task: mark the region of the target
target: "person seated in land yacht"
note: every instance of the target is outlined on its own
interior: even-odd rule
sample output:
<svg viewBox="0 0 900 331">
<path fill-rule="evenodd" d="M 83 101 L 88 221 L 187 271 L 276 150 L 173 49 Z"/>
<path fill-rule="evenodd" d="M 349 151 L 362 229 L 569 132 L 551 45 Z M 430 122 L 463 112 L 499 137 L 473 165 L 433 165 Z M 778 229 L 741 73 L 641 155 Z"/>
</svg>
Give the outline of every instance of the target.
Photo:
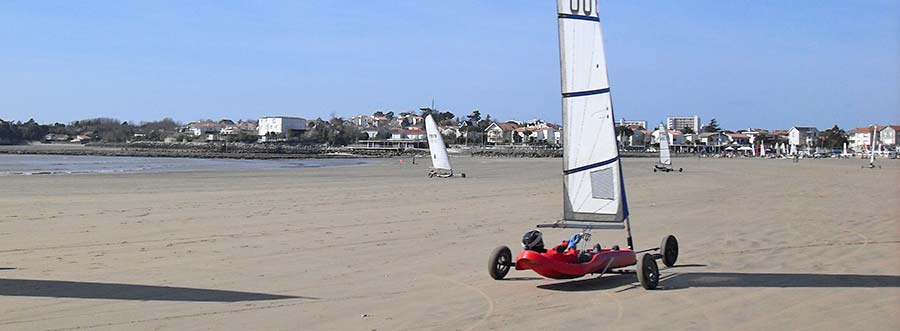
<svg viewBox="0 0 900 331">
<path fill-rule="evenodd" d="M 561 255 L 563 260 L 569 263 L 583 263 L 591 260 L 592 256 L 602 251 L 599 243 L 594 246 L 592 250 L 578 251 L 577 244 L 583 239 L 587 239 L 589 235 L 584 233 L 577 233 L 550 249 Z M 522 245 L 525 250 L 529 250 L 541 253 L 547 252 L 542 239 L 542 233 L 538 230 L 533 230 L 526 233 L 523 237 Z"/>
</svg>

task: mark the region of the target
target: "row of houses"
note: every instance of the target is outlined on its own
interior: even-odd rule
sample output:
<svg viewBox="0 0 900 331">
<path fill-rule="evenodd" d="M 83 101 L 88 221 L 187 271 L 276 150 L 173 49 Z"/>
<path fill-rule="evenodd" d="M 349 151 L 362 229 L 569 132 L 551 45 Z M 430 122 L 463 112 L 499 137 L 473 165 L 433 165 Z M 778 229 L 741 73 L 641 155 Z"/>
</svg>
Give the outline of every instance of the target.
<svg viewBox="0 0 900 331">
<path fill-rule="evenodd" d="M 181 131 L 194 137 L 202 137 L 208 141 L 220 140 L 225 136 L 244 134 L 251 135 L 256 135 L 260 137 L 260 141 L 268 141 L 272 140 L 283 139 L 286 134 L 295 133 L 302 133 L 308 129 L 308 125 L 307 120 L 299 117 L 285 116 L 271 116 L 261 118 L 256 121 L 240 121 L 236 122 L 225 119 L 218 121 L 207 120 L 191 122 L 184 126 Z"/>
<path fill-rule="evenodd" d="M 420 127 L 424 125 L 424 119 L 421 115 L 410 113 L 401 113 L 400 115 L 388 117 L 383 115 L 379 116 L 369 115 L 361 115 L 353 116 L 350 120 L 351 123 L 363 129 L 372 128 L 380 128 L 387 127 L 391 128 L 410 127 Z"/>
<path fill-rule="evenodd" d="M 886 126 L 868 127 L 855 128 L 848 132 L 848 144 L 853 150 L 860 151 L 866 151 L 871 149 L 873 133 L 877 143 L 886 148 L 895 149 L 898 147 L 900 140 L 898 136 L 898 131 L 900 131 L 900 125 L 884 125 Z"/>
<path fill-rule="evenodd" d="M 766 137 L 767 144 L 782 143 L 795 146 L 800 150 L 813 148 L 821 138 L 821 132 L 815 127 L 797 126 L 787 130 L 746 129 L 734 132 L 728 131 L 693 133 L 699 130 L 699 116 L 667 118 L 669 141 L 676 149 L 703 146 L 721 147 L 732 146 L 736 147 L 757 146 L 759 137 Z M 461 121 L 457 123 L 447 123 L 439 128 L 445 136 L 458 139 L 471 138 L 473 142 L 492 144 L 539 144 L 562 145 L 562 128 L 558 125 L 536 119 L 528 122 L 511 121 L 490 123 L 483 131 L 468 121 Z M 286 116 L 261 117 L 258 121 L 243 121 L 235 122 L 228 120 L 191 122 L 182 129 L 195 137 L 206 136 L 206 140 L 216 140 L 223 136 L 239 134 L 257 134 L 261 141 L 282 139 L 289 134 L 302 134 L 309 126 L 305 118 Z M 426 141 L 423 116 L 415 114 L 404 113 L 395 117 L 360 115 L 352 117 L 348 122 L 357 126 L 372 139 L 385 132 L 391 133 L 385 140 L 400 141 Z M 660 129 L 646 130 L 646 121 L 620 119 L 618 124 L 631 130 L 630 134 L 618 137 L 623 148 L 638 150 L 648 149 L 659 143 Z M 849 147 L 857 152 L 870 148 L 873 131 L 872 127 L 855 128 L 848 132 Z M 873 133 L 880 144 L 888 148 L 897 148 L 900 125 L 884 125 Z"/>
<path fill-rule="evenodd" d="M 686 134 L 679 130 L 667 130 L 670 143 L 676 148 L 688 147 L 700 145 L 718 147 L 732 146 L 737 147 L 750 147 L 760 145 L 759 137 L 765 137 L 766 143 L 772 146 L 776 143 L 782 143 L 795 146 L 799 150 L 806 150 L 814 148 L 822 137 L 820 131 L 814 127 L 803 127 L 799 126 L 786 130 L 747 129 L 734 132 L 727 131 L 707 132 L 696 134 Z M 627 136 L 623 135 L 619 137 L 624 148 L 633 149 L 646 149 L 651 146 L 659 143 L 660 129 L 649 131 L 638 125 L 632 124 L 626 126 L 634 133 Z M 855 151 L 865 151 L 870 149 L 872 138 L 873 127 L 855 128 L 847 133 L 849 149 Z M 879 126 L 875 134 L 879 145 L 889 149 L 895 149 L 899 146 L 897 133 L 900 129 L 900 125 Z"/>
<path fill-rule="evenodd" d="M 484 131 L 485 141 L 490 144 L 529 143 L 544 143 L 550 145 L 560 145 L 562 142 L 562 136 L 561 127 L 555 124 L 546 122 L 542 120 L 536 119 L 531 121 L 522 123 L 513 121 L 505 122 L 492 122 Z"/>
<path fill-rule="evenodd" d="M 482 131 L 467 121 L 463 121 L 458 124 L 439 126 L 439 129 L 444 136 L 460 140 L 469 139 L 474 143 L 482 139 L 485 144 L 504 144 L 525 143 L 559 145 L 561 141 L 561 133 L 558 125 L 538 120 L 527 122 L 493 122 Z M 421 127 L 413 126 L 390 129 L 391 134 L 389 140 L 426 140 L 426 132 Z M 370 139 L 374 139 L 380 130 L 372 127 L 363 129 Z"/>
</svg>

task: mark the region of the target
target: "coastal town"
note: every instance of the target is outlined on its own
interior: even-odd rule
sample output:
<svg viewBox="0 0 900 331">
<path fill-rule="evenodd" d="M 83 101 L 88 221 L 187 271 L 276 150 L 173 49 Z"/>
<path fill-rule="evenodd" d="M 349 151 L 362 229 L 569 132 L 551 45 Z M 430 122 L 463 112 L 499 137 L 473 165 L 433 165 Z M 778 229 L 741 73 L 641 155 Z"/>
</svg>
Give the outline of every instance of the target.
<svg viewBox="0 0 900 331">
<path fill-rule="evenodd" d="M 27 122 L 12 122 L 0 120 L 0 144 L 82 144 L 93 145 L 116 144 L 123 145 L 153 142 L 194 145 L 223 143 L 270 144 L 289 146 L 321 146 L 345 148 L 354 151 L 389 150 L 398 151 L 428 148 L 423 118 L 429 114 L 435 117 L 445 142 L 452 147 L 467 148 L 526 148 L 559 149 L 563 143 L 563 126 L 540 119 L 522 120 L 498 120 L 477 110 L 463 116 L 422 107 L 418 112 L 375 111 L 371 114 L 360 114 L 349 118 L 309 119 L 297 116 L 268 116 L 253 120 L 200 120 L 182 124 L 170 119 L 134 125 L 114 119 L 100 118 L 63 124 L 43 125 L 31 120 Z M 670 116 L 661 121 L 619 119 L 615 124 L 620 150 L 631 152 L 658 152 L 660 134 L 667 134 L 670 148 L 675 153 L 707 154 L 737 156 L 753 156 L 761 154 L 763 148 L 768 155 L 798 155 L 806 157 L 863 155 L 872 152 L 873 130 L 875 137 L 875 153 L 880 156 L 897 157 L 899 124 L 879 124 L 846 130 L 836 125 L 826 128 L 799 125 L 788 128 L 768 128 L 722 129 L 715 118 L 703 123 L 698 115 L 688 116 Z"/>
</svg>

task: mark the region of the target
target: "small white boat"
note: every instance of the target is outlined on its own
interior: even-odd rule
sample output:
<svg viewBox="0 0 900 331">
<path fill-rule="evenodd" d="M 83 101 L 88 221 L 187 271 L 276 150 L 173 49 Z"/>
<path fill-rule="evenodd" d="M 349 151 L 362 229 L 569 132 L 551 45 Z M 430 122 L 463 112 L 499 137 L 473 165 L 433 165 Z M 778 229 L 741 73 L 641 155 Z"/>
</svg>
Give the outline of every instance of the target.
<svg viewBox="0 0 900 331">
<path fill-rule="evenodd" d="M 453 172 L 443 138 L 433 117 L 430 114 L 425 117 L 425 123 L 426 131 L 432 163 L 432 167 L 428 173 L 429 178 L 437 177 L 444 178 L 453 177 Z M 462 172 L 461 177 L 465 178 L 466 176 Z"/>
<path fill-rule="evenodd" d="M 667 128 L 661 123 L 659 127 L 659 161 L 654 167 L 653 171 L 655 172 L 659 171 L 666 172 L 670 172 L 674 171 L 670 154 L 669 139 L 669 134 Z M 684 170 L 680 167 L 677 172 L 681 172 Z"/>
<path fill-rule="evenodd" d="M 870 143 L 871 148 L 869 148 L 870 154 L 869 164 L 862 167 L 867 167 L 873 170 L 876 166 L 875 162 L 876 146 L 878 142 L 876 138 L 877 129 L 877 125 L 873 125 L 872 133 L 870 134 L 871 138 L 871 145 Z M 882 168 L 879 164 L 877 168 Z"/>
</svg>

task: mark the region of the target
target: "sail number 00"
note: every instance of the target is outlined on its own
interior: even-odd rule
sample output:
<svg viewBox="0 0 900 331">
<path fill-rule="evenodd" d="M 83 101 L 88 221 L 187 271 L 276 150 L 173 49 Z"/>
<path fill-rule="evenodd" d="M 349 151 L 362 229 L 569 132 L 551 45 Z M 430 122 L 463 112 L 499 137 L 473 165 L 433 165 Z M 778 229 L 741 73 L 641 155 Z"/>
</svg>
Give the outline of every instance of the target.
<svg viewBox="0 0 900 331">
<path fill-rule="evenodd" d="M 573 14 L 578 14 L 581 10 L 586 15 L 591 15 L 593 10 L 592 5 L 594 0 L 570 0 L 570 8 Z"/>
</svg>

